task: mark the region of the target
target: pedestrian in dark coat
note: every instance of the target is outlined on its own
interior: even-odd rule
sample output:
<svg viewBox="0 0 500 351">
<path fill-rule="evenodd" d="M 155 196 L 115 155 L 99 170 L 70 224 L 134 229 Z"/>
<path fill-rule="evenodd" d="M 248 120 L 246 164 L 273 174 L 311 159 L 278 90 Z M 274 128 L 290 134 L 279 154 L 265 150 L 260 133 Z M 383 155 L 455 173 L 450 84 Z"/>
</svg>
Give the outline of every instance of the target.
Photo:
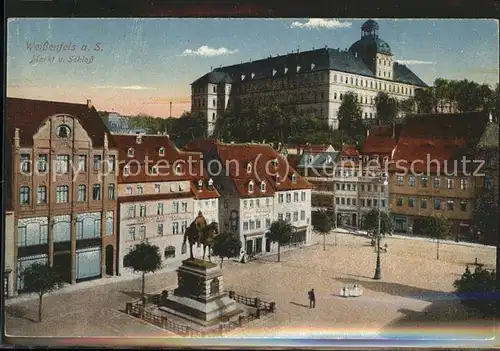
<svg viewBox="0 0 500 351">
<path fill-rule="evenodd" d="M 310 308 L 315 308 L 315 294 L 314 289 L 311 289 L 308 293 L 309 299 L 310 305 L 309 303 Z"/>
</svg>

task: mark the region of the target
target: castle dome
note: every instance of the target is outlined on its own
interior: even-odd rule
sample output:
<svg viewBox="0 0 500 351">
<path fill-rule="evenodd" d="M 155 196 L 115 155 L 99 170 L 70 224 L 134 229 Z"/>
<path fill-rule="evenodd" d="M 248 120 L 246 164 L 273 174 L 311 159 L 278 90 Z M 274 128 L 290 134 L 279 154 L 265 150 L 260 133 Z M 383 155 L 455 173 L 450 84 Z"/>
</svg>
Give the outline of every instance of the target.
<svg viewBox="0 0 500 351">
<path fill-rule="evenodd" d="M 371 56 L 376 53 L 381 53 L 389 55 L 392 55 L 391 50 L 388 44 L 383 40 L 379 38 L 378 34 L 379 28 L 379 24 L 375 21 L 371 19 L 363 23 L 361 27 L 361 39 L 356 42 L 351 46 L 349 50 L 351 53 L 360 55 L 362 57 L 366 57 Z"/>
</svg>

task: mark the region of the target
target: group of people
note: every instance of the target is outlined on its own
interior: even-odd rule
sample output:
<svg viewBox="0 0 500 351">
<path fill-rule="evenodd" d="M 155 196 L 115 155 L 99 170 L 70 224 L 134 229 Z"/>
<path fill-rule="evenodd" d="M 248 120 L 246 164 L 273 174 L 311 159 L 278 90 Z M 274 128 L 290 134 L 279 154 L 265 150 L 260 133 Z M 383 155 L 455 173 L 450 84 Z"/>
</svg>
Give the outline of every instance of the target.
<svg viewBox="0 0 500 351">
<path fill-rule="evenodd" d="M 355 284 L 351 287 L 353 288 L 346 286 L 341 289 L 340 296 L 345 297 L 358 297 L 362 295 L 363 294 L 363 290 L 356 284 Z"/>
</svg>

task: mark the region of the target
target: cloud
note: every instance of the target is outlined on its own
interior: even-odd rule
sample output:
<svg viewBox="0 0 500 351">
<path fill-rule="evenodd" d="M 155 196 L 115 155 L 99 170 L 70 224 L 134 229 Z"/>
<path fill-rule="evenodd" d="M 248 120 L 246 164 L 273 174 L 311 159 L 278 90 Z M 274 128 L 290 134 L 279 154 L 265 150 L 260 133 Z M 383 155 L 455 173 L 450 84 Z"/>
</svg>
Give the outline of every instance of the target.
<svg viewBox="0 0 500 351">
<path fill-rule="evenodd" d="M 433 65 L 438 64 L 435 62 L 428 61 L 412 60 L 396 60 L 397 63 L 408 65 Z"/>
<path fill-rule="evenodd" d="M 96 86 L 92 88 L 99 89 L 111 89 L 130 90 L 153 90 L 157 88 L 143 86 L 133 85 L 131 86 Z"/>
<path fill-rule="evenodd" d="M 197 56 L 210 57 L 226 55 L 233 54 L 239 51 L 237 49 L 233 50 L 229 50 L 229 49 L 223 47 L 219 48 L 212 48 L 205 45 L 195 50 L 187 49 L 183 52 L 182 56 Z"/>
<path fill-rule="evenodd" d="M 331 20 L 323 19 L 309 19 L 309 22 L 300 22 L 296 21 L 291 24 L 291 28 L 309 28 L 307 29 L 316 28 L 338 29 L 341 28 L 350 28 L 352 24 L 351 22 L 341 22 L 336 19 L 329 19 Z"/>
</svg>

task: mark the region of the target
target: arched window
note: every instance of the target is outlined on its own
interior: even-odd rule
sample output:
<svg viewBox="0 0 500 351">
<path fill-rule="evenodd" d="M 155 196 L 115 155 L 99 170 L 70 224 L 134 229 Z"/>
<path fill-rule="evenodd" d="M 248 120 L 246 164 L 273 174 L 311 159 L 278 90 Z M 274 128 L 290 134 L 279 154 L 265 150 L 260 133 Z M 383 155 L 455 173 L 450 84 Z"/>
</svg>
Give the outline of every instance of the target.
<svg viewBox="0 0 500 351">
<path fill-rule="evenodd" d="M 59 126 L 58 126 L 56 130 L 56 133 L 58 137 L 63 138 L 68 138 L 70 135 L 71 130 L 68 125 L 63 124 Z"/>
<path fill-rule="evenodd" d="M 30 202 L 30 188 L 27 186 L 22 186 L 20 189 L 20 194 L 19 192 L 20 198 L 20 204 L 23 205 L 28 205 Z"/>
<path fill-rule="evenodd" d="M 174 258 L 175 258 L 175 251 L 176 251 L 174 246 L 167 246 L 165 249 L 164 253 L 165 259 Z"/>
<path fill-rule="evenodd" d="M 113 184 L 109 184 L 108 187 L 108 197 L 110 200 L 114 200 L 115 198 L 115 185 Z"/>
</svg>

